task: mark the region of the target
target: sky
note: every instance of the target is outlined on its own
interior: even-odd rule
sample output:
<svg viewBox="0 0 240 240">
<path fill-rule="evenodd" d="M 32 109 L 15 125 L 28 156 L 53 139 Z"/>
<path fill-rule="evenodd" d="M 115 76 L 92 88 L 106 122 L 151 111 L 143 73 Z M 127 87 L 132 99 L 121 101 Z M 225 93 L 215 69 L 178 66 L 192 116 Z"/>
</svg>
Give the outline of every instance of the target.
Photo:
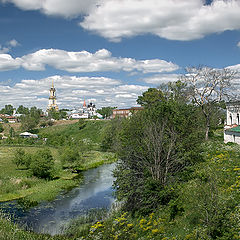
<svg viewBox="0 0 240 240">
<path fill-rule="evenodd" d="M 158 87 L 160 84 L 178 80 L 179 76 L 184 73 L 186 67 L 205 65 L 214 68 L 229 68 L 240 71 L 240 0 L 148 0 L 19 0 L 0 0 L 0 108 L 7 104 L 11 104 L 15 107 L 22 105 L 29 107 L 36 106 L 46 111 L 48 102 L 49 90 L 53 82 L 56 89 L 57 101 L 60 108 L 78 108 L 82 106 L 84 99 L 88 102 L 94 102 L 97 108 L 109 106 L 123 108 L 137 106 L 136 98 L 150 87 Z"/>
</svg>

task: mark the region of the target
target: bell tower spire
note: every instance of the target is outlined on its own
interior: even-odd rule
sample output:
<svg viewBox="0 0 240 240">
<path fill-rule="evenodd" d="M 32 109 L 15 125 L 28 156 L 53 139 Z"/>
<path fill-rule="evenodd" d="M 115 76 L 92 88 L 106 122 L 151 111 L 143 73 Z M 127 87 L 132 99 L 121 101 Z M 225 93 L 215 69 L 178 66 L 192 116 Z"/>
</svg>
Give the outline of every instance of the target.
<svg viewBox="0 0 240 240">
<path fill-rule="evenodd" d="M 56 99 L 56 89 L 54 87 L 54 81 L 52 78 L 52 86 L 49 91 L 50 91 L 49 103 L 47 109 L 49 110 L 53 110 L 57 111 L 59 110 Z"/>
</svg>

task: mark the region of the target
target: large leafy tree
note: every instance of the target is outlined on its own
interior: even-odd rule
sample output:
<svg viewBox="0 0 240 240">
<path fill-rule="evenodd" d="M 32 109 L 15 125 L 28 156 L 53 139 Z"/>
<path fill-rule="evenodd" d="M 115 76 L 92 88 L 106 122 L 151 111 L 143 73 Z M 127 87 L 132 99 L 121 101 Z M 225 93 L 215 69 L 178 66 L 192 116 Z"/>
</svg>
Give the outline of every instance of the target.
<svg viewBox="0 0 240 240">
<path fill-rule="evenodd" d="M 21 119 L 21 126 L 22 130 L 27 131 L 34 129 L 39 123 L 42 112 L 42 110 L 35 107 L 31 107 L 29 111 L 29 114 L 25 115 L 22 115 L 20 119 Z"/>
<path fill-rule="evenodd" d="M 14 109 L 12 105 L 4 105 L 6 106 L 2 109 L 1 109 L 0 113 L 10 115 L 12 115 L 14 111 Z"/>
<path fill-rule="evenodd" d="M 17 109 L 16 113 L 17 112 L 19 114 L 25 114 L 25 115 L 29 114 L 29 109 L 28 108 L 23 106 L 24 105 L 20 105 Z"/>
<path fill-rule="evenodd" d="M 158 89 L 154 90 L 151 89 L 138 98 L 145 104 L 145 110 L 137 113 L 124 122 L 120 136 L 120 145 L 119 152 L 120 160 L 115 172 L 116 180 L 115 184 L 117 191 L 117 195 L 121 200 L 125 200 L 127 208 L 133 210 L 150 211 L 160 203 L 166 204 L 169 200 L 164 189 L 172 182 L 179 178 L 181 172 L 188 166 L 201 159 L 198 152 L 199 143 L 203 140 L 201 125 L 197 114 L 198 110 L 196 106 L 178 100 L 176 93 L 170 92 L 164 92 Z"/>
</svg>

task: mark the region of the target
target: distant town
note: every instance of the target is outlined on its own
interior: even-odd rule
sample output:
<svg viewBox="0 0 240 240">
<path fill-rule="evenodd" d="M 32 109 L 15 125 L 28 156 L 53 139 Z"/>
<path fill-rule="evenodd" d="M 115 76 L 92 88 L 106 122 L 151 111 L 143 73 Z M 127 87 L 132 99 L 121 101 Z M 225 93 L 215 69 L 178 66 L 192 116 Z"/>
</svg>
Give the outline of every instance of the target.
<svg viewBox="0 0 240 240">
<path fill-rule="evenodd" d="M 5 105 L 5 107 L 0 110 L 0 135 L 1 139 L 9 138 L 3 134 L 3 127 L 1 123 L 17 123 L 21 124 L 21 129 L 26 132 L 21 132 L 18 136 L 26 138 L 26 137 L 37 138 L 38 136 L 29 132 L 38 126 L 42 128 L 53 125 L 55 121 L 61 121 L 86 119 L 93 120 L 106 120 L 116 118 L 128 118 L 135 112 L 143 109 L 143 107 L 135 107 L 120 109 L 110 106 L 97 109 L 96 105 L 92 102 L 87 103 L 84 97 L 83 105 L 79 108 L 75 108 L 71 110 L 67 109 L 60 109 L 57 103 L 56 90 L 53 82 L 49 92 L 49 99 L 47 107 L 45 111 L 34 106 L 35 107 L 28 108 L 20 104 L 16 109 L 11 104 Z M 15 133 L 13 127 L 9 127 L 9 136 L 14 137 Z"/>
</svg>

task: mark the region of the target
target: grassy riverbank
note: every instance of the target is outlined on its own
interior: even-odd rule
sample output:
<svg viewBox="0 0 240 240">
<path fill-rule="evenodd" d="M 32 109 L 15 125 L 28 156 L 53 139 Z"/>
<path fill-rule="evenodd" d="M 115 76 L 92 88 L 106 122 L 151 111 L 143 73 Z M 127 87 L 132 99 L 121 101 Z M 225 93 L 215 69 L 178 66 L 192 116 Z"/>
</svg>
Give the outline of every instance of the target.
<svg viewBox="0 0 240 240">
<path fill-rule="evenodd" d="M 23 198 L 31 202 L 36 203 L 45 200 L 53 200 L 60 191 L 69 189 L 79 184 L 79 177 L 76 180 L 77 174 L 68 169 L 63 170 L 59 158 L 59 154 L 58 149 L 50 148 L 52 154 L 54 158 L 54 179 L 50 180 L 40 179 L 30 175 L 29 170 L 23 167 L 17 168 L 15 164 L 12 161 L 14 156 L 14 152 L 18 147 L 9 147 L 1 146 L 0 149 L 0 202 Z M 110 163 L 115 161 L 115 156 L 111 153 L 107 153 L 96 151 L 89 151 L 84 154 L 83 171 L 100 165 L 106 163 Z M 40 147 L 20 147 L 29 153 L 36 152 Z"/>
</svg>

